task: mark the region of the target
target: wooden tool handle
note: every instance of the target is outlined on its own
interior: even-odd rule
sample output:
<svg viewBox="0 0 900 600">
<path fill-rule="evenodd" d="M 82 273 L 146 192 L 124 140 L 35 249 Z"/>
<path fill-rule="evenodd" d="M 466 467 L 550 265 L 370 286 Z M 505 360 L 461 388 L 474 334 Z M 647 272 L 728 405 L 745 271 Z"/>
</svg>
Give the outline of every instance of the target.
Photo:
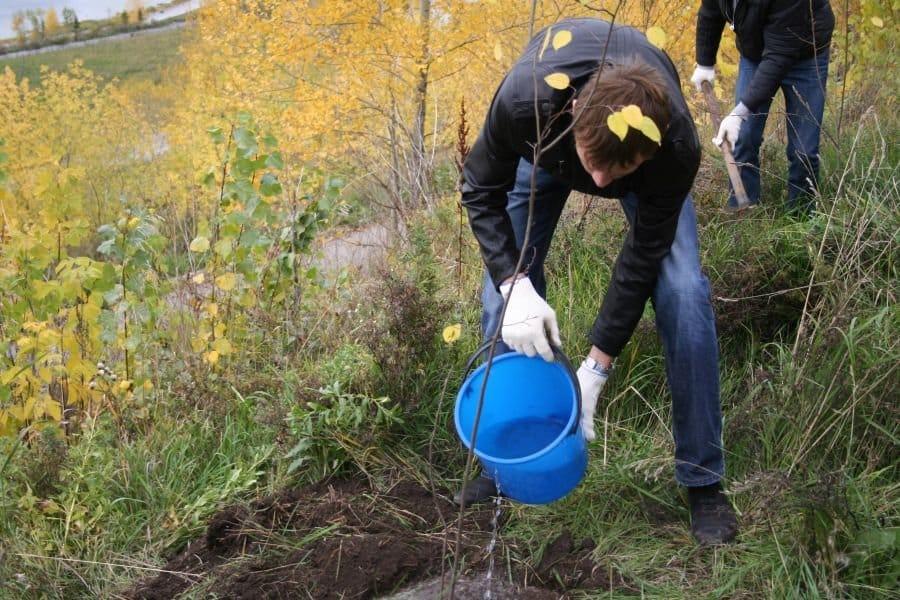
<svg viewBox="0 0 900 600">
<path fill-rule="evenodd" d="M 735 195 L 738 211 L 751 205 L 745 189 L 729 143 L 725 140 L 720 147 L 723 153 L 728 173 Z M 712 86 L 709 81 L 703 81 L 701 85 L 712 119 L 713 129 L 718 132 L 721 120 L 719 105 Z"/>
</svg>

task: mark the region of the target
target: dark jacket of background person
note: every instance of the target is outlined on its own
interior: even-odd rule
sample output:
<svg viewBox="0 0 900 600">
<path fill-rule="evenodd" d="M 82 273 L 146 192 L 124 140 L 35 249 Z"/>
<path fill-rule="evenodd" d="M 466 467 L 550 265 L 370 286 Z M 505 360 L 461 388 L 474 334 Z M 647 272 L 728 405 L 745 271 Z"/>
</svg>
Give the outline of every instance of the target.
<svg viewBox="0 0 900 600">
<path fill-rule="evenodd" d="M 835 19 L 828 0 L 703 0 L 698 15 L 696 34 L 696 59 L 698 66 L 714 66 L 725 22 L 730 22 L 736 34 L 737 46 L 742 56 L 760 64 L 745 96 L 737 99 L 753 112 L 757 112 L 758 107 L 773 97 L 786 74 L 794 63 L 827 52 L 830 45 Z"/>
<path fill-rule="evenodd" d="M 670 250 L 683 201 L 691 188 L 700 162 L 700 147 L 693 120 L 682 94 L 678 73 L 667 55 L 647 41 L 644 35 L 629 27 L 617 26 L 611 31 L 610 23 L 595 19 L 570 19 L 556 23 L 552 31 L 571 30 L 572 42 L 557 51 L 548 46 L 541 60 L 534 61 L 544 41 L 544 32 L 538 33 L 504 79 L 492 100 L 483 129 L 468 156 L 463 169 L 462 201 L 494 285 L 513 275 L 519 254 L 510 220 L 506 212 L 507 194 L 513 187 L 520 157 L 532 163 L 539 132 L 546 130 L 544 145 L 559 137 L 572 122 L 571 102 L 598 67 L 601 58 L 614 65 L 638 61 L 645 63 L 660 73 L 670 91 L 671 122 L 655 155 L 632 173 L 599 189 L 583 168 L 576 153 L 573 133 L 568 132 L 556 145 L 540 154 L 539 165 L 578 191 L 609 198 L 620 198 L 633 191 L 639 199 L 635 224 L 629 230 L 613 270 L 611 282 L 590 335 L 591 342 L 606 353 L 616 357 L 628 341 L 655 286 L 660 263 Z M 543 81 L 546 75 L 560 72 L 570 76 L 570 89 L 554 90 Z M 535 105 L 541 122 L 536 124 Z"/>
</svg>

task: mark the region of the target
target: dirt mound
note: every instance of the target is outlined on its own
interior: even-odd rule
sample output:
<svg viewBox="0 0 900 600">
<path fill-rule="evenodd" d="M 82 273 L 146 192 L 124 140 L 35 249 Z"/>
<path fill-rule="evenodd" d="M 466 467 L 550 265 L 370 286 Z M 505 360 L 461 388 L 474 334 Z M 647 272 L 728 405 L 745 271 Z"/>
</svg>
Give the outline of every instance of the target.
<svg viewBox="0 0 900 600">
<path fill-rule="evenodd" d="M 441 582 L 426 581 L 449 572 L 456 533 L 457 509 L 445 498 L 434 495 L 418 484 L 403 480 L 384 493 L 373 489 L 363 480 L 323 482 L 300 490 L 290 490 L 241 506 L 228 507 L 210 519 L 205 536 L 193 542 L 170 560 L 156 577 L 137 582 L 124 596 L 136 600 L 170 600 L 196 586 L 207 596 L 234 599 L 280 599 L 284 598 L 345 599 L 376 598 L 418 583 L 427 595 L 440 588 Z M 592 559 L 593 544 L 588 541 L 576 546 L 566 533 L 546 548 L 537 567 L 521 567 L 513 579 L 542 585 L 549 589 L 507 585 L 519 597 L 541 600 L 561 597 L 560 593 L 578 587 L 609 589 L 614 584 Z M 483 584 L 492 507 L 468 510 L 464 517 L 462 544 L 466 572 L 459 586 L 457 598 Z M 409 598 L 426 597 L 409 590 Z M 529 556 L 520 562 L 527 566 Z"/>
</svg>

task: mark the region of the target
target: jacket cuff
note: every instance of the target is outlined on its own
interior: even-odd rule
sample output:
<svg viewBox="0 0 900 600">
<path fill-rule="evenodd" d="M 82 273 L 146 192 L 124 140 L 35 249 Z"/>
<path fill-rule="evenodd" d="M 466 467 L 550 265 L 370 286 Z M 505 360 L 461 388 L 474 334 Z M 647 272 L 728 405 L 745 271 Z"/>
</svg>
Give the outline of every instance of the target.
<svg viewBox="0 0 900 600">
<path fill-rule="evenodd" d="M 603 333 L 596 322 L 589 336 L 589 341 L 600 350 L 611 357 L 617 357 L 621 352 L 627 340 L 622 341 Z"/>
</svg>

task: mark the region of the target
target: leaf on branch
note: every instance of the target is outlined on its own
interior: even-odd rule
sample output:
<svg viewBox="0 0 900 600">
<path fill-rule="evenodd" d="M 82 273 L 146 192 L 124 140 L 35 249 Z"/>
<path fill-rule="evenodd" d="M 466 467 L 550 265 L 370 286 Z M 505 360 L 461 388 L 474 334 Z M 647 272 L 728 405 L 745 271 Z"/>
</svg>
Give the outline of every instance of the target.
<svg viewBox="0 0 900 600">
<path fill-rule="evenodd" d="M 661 133 L 654 121 L 647 116 L 643 116 L 641 123 L 637 128 L 646 136 L 661 145 Z"/>
<path fill-rule="evenodd" d="M 218 288 L 224 291 L 230 291 L 234 289 L 236 285 L 237 281 L 236 275 L 233 273 L 226 273 L 216 278 L 215 282 Z"/>
<path fill-rule="evenodd" d="M 503 60 L 503 51 L 502 46 L 499 40 L 495 44 L 493 50 L 494 57 L 498 62 Z"/>
<path fill-rule="evenodd" d="M 197 253 L 205 252 L 209 250 L 210 244 L 208 238 L 200 236 L 192 240 L 189 246 L 189 251 Z"/>
<path fill-rule="evenodd" d="M 629 126 L 637 128 L 641 126 L 643 115 L 641 109 L 636 105 L 629 105 L 620 110 L 625 121 Z"/>
<path fill-rule="evenodd" d="M 610 130 L 623 142 L 625 138 L 628 130 L 628 125 L 620 110 L 611 114 L 607 118 L 607 124 Z"/>
<path fill-rule="evenodd" d="M 667 35 L 663 29 L 657 26 L 654 26 L 647 29 L 646 36 L 649 42 L 658 48 L 663 49 L 667 42 Z"/>
<path fill-rule="evenodd" d="M 570 43 L 572 39 L 572 33 L 568 30 L 563 30 L 556 33 L 553 37 L 552 41 L 552 45 L 554 50 L 558 50 L 564 47 Z"/>
<path fill-rule="evenodd" d="M 551 87 L 558 90 L 564 90 L 568 88 L 570 84 L 570 78 L 564 73 L 552 73 L 544 78 L 545 82 Z"/>
<path fill-rule="evenodd" d="M 884 22 L 882 18 L 876 16 L 872 16 L 870 20 L 871 20 L 872 24 L 879 28 L 883 28 L 884 24 Z"/>
</svg>

